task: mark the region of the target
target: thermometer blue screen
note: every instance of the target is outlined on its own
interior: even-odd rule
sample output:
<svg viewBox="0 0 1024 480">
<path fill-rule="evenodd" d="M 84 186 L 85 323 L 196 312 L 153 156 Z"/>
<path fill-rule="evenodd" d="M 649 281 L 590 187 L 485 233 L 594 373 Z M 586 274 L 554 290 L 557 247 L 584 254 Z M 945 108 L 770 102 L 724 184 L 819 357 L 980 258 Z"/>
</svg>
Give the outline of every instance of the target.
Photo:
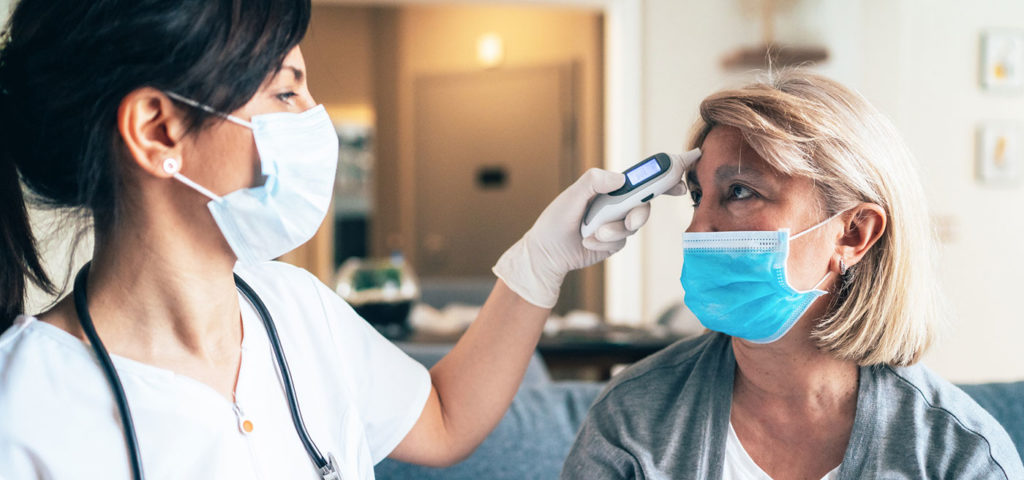
<svg viewBox="0 0 1024 480">
<path fill-rule="evenodd" d="M 656 159 L 653 158 L 638 166 L 626 174 L 631 185 L 637 185 L 661 172 L 661 169 Z"/>
</svg>

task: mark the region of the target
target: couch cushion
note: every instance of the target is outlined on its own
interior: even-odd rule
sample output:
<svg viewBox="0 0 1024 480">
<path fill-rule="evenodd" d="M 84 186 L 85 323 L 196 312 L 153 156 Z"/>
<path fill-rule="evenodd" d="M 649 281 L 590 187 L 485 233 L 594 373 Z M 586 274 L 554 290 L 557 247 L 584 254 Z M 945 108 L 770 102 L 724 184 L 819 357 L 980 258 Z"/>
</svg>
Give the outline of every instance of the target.
<svg viewBox="0 0 1024 480">
<path fill-rule="evenodd" d="M 441 343 L 436 344 L 428 343 L 396 342 L 397 346 L 412 358 L 424 365 L 428 369 L 432 367 L 451 350 L 454 345 Z M 521 387 L 550 383 L 551 379 L 543 360 L 538 353 L 534 352 L 525 372 Z"/>
<path fill-rule="evenodd" d="M 973 385 L 959 385 L 959 387 L 967 393 L 999 422 L 1009 434 L 1022 458 L 1024 458 L 1024 381 L 1009 383 L 992 383 Z"/>
<path fill-rule="evenodd" d="M 524 387 L 519 390 L 509 410 L 496 428 L 468 459 L 452 467 L 441 469 L 417 466 L 387 459 L 376 466 L 375 472 L 377 479 L 444 479 L 448 480 L 473 479 L 513 479 L 517 480 L 558 478 L 563 463 L 575 438 L 577 431 L 594 399 L 605 385 L 600 383 L 565 381 Z"/>
</svg>

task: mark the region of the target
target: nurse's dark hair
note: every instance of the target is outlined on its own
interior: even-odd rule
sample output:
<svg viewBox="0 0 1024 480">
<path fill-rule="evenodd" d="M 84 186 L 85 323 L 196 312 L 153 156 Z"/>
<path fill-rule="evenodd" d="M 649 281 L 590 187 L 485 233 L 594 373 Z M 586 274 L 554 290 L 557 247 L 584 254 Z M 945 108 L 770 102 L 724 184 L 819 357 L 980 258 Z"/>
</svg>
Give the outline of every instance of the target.
<svg viewBox="0 0 1024 480">
<path fill-rule="evenodd" d="M 242 107 L 279 68 L 286 54 L 303 39 L 309 22 L 311 0 L 20 0 L 3 30 L 0 54 L 0 333 L 11 325 L 16 314 L 23 313 L 29 281 L 54 295 L 58 289 L 45 270 L 27 212 L 27 205 L 63 209 L 94 221 L 98 230 L 112 224 L 118 208 L 119 173 L 116 165 L 125 150 L 115 122 L 122 98 L 143 86 L 173 91 L 212 106 L 216 110 L 230 112 Z M 203 129 L 210 117 L 199 109 L 184 109 L 191 132 Z"/>
</svg>

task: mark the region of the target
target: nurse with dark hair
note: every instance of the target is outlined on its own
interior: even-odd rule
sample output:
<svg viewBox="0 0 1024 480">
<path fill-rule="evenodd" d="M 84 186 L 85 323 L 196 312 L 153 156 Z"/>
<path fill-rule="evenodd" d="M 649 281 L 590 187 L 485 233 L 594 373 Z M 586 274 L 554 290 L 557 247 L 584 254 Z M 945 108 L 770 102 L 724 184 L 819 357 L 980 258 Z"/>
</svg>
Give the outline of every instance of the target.
<svg viewBox="0 0 1024 480">
<path fill-rule="evenodd" d="M 622 174 L 590 170 L 550 204 L 534 225 L 494 266 L 498 281 L 477 319 L 446 358 L 428 371 L 383 338 L 334 293 L 306 271 L 271 260 L 309 240 L 323 221 L 331 198 L 338 144 L 330 119 L 309 94 L 300 43 L 309 22 L 310 0 L 21 0 L 4 31 L 0 63 L 0 349 L 0 478 L 97 479 L 152 478 L 373 478 L 373 465 L 386 457 L 432 466 L 450 465 L 469 455 L 496 425 L 511 402 L 566 273 L 611 256 L 648 217 L 646 205 L 584 239 L 579 234 L 580 217 L 593 196 L 622 186 Z M 65 209 L 91 226 L 95 245 L 91 262 L 76 275 L 73 292 L 39 314 L 24 311 L 28 284 L 60 294 L 45 271 L 27 213 L 27 204 Z"/>
</svg>

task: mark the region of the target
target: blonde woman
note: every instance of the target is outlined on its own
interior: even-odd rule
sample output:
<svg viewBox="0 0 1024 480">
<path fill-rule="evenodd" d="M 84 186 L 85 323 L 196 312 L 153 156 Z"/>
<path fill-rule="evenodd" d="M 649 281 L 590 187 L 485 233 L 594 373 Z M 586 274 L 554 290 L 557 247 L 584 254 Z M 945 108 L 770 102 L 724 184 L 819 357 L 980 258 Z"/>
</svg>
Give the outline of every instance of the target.
<svg viewBox="0 0 1024 480">
<path fill-rule="evenodd" d="M 687 175 L 695 210 L 684 243 L 682 276 L 686 304 L 712 333 L 676 344 L 620 374 L 595 401 L 564 467 L 562 478 L 854 479 L 869 478 L 1024 478 L 1024 468 L 1005 430 L 963 392 L 917 363 L 931 342 L 938 312 L 931 264 L 933 249 L 924 197 L 911 158 L 892 126 L 863 98 L 831 80 L 801 71 L 788 71 L 760 83 L 711 95 L 702 104 L 691 147 L 701 147 L 704 154 Z"/>
</svg>

